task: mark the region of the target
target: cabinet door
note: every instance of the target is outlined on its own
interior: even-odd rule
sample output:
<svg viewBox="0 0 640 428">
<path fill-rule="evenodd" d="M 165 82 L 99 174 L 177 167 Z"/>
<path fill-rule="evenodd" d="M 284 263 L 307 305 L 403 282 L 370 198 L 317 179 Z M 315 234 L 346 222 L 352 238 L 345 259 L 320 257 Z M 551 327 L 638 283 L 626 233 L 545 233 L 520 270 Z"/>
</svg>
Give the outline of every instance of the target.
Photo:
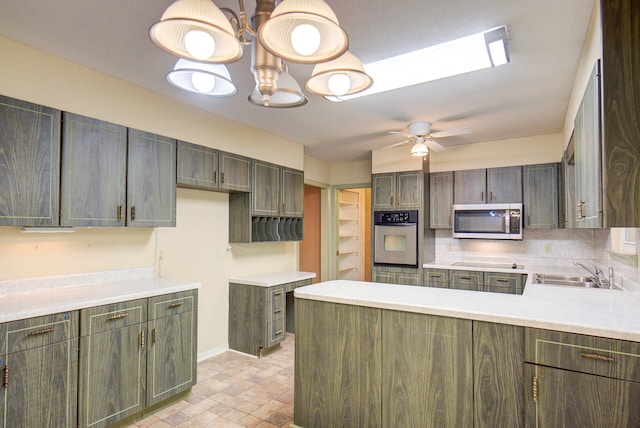
<svg viewBox="0 0 640 428">
<path fill-rule="evenodd" d="M 436 426 L 463 427 L 473 426 L 473 377 L 472 354 L 472 321 L 412 313 L 382 310 L 382 427 L 432 427 Z"/>
<path fill-rule="evenodd" d="M 171 227 L 175 226 L 176 194 L 176 141 L 165 137 L 129 128 L 128 132 L 127 205 L 127 226 L 149 227 L 164 226 Z"/>
<path fill-rule="evenodd" d="M 126 208 L 127 140 L 126 127 L 70 113 L 63 112 L 63 134 L 61 188 L 61 226 L 93 226 L 116 227 L 125 225 L 124 212 Z"/>
<path fill-rule="evenodd" d="M 384 399 L 381 393 L 381 313 L 379 309 L 301 299 L 297 299 L 295 306 L 295 323 L 296 347 L 305 351 L 295 353 L 295 377 L 294 424 L 303 427 L 380 427 Z M 395 424 L 387 426 L 402 426 Z"/>
<path fill-rule="evenodd" d="M 280 203 L 281 199 L 280 195 L 281 187 L 280 179 L 281 175 L 281 167 L 270 163 L 254 160 L 253 163 L 253 174 L 254 176 L 252 194 L 252 214 L 266 216 L 278 216 L 280 212 Z"/>
<path fill-rule="evenodd" d="M 483 272 L 471 271 L 467 271 L 451 270 L 449 272 L 450 288 L 455 289 L 467 290 L 476 291 L 483 291 Z"/>
<path fill-rule="evenodd" d="M 476 321 L 473 321 L 474 413 L 474 427 L 524 427 L 524 401 L 523 392 L 524 382 L 522 368 L 524 361 L 524 331 L 522 327 Z"/>
<path fill-rule="evenodd" d="M 421 171 L 398 172 L 396 175 L 395 207 L 399 209 L 417 209 L 421 208 L 423 190 L 423 175 Z"/>
<path fill-rule="evenodd" d="M 524 167 L 524 226 L 527 228 L 558 228 L 558 164 L 554 163 L 549 164 L 535 165 L 528 165 Z"/>
<path fill-rule="evenodd" d="M 372 209 L 376 210 L 379 209 L 391 209 L 395 207 L 394 200 L 394 194 L 396 186 L 395 181 L 395 173 L 386 173 L 384 174 L 374 174 L 372 177 Z"/>
<path fill-rule="evenodd" d="M 0 365 L 8 371 L 8 381 L 0 396 L 0 427 L 59 427 L 74 428 L 77 424 L 77 411 L 78 339 L 76 338 L 7 355 L 5 361 Z"/>
<path fill-rule="evenodd" d="M 394 273 L 386 270 L 381 267 L 377 267 L 372 269 L 372 282 L 387 283 L 393 284 L 395 281 Z"/>
<path fill-rule="evenodd" d="M 477 169 L 473 170 L 454 171 L 454 200 L 455 204 L 478 204 L 485 203 L 486 199 L 486 169 Z"/>
<path fill-rule="evenodd" d="M 525 363 L 525 377 L 529 384 L 525 386 L 525 427 L 640 427 L 640 407 L 634 404 L 640 402 L 640 383 L 627 381 Z"/>
<path fill-rule="evenodd" d="M 207 190 L 214 190 L 218 189 L 218 150 L 181 141 L 177 141 L 177 176 L 176 180 L 179 187 L 186 187 Z"/>
<path fill-rule="evenodd" d="M 575 137 L 575 161 L 576 197 L 578 208 L 576 227 L 587 228 L 602 227 L 602 205 L 601 201 L 602 195 L 600 115 L 600 105 L 599 100 L 600 92 L 598 64 L 593 70 L 584 94 L 583 99 L 576 116 L 574 133 Z"/>
<path fill-rule="evenodd" d="M 397 272 L 395 275 L 395 284 L 406 285 L 419 286 L 421 285 L 420 274 L 419 272 L 410 272 Z"/>
<path fill-rule="evenodd" d="M 304 195 L 304 173 L 301 171 L 283 167 L 282 170 L 282 206 L 281 215 L 289 217 L 303 217 Z"/>
<path fill-rule="evenodd" d="M 487 192 L 486 199 L 487 203 L 522 203 L 522 169 L 519 165 L 511 167 L 491 168 L 487 170 Z"/>
<path fill-rule="evenodd" d="M 446 172 L 430 173 L 430 228 L 435 229 L 451 229 L 452 225 L 451 221 L 453 200 L 454 193 L 453 186 L 453 171 Z"/>
<path fill-rule="evenodd" d="M 233 154 L 226 152 L 219 152 L 219 158 L 220 180 L 219 187 L 222 189 L 238 192 L 251 192 L 251 159 L 246 157 Z"/>
<path fill-rule="evenodd" d="M 522 294 L 523 290 L 523 283 L 525 275 L 493 272 L 484 272 L 483 290 L 486 292 L 494 292 L 508 294 Z"/>
<path fill-rule="evenodd" d="M 55 226 L 59 225 L 60 151 L 60 111 L 7 97 L 0 96 L 0 184 L 0 225 L 35 226 Z"/>
<path fill-rule="evenodd" d="M 135 324 L 130 326 L 81 337 L 79 388 L 79 426 L 97 428 L 105 427 L 141 411 L 145 406 L 146 364 L 146 355 L 145 340 L 146 328 L 144 324 Z"/>
</svg>

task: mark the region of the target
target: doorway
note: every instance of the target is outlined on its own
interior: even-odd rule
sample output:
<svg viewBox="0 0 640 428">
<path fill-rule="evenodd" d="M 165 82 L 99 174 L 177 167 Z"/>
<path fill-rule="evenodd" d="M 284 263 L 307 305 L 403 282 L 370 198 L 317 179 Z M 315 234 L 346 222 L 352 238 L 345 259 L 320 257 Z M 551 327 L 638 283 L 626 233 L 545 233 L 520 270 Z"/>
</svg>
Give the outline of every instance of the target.
<svg viewBox="0 0 640 428">
<path fill-rule="evenodd" d="M 354 188 L 352 189 L 337 189 L 337 242 L 336 257 L 337 279 L 371 281 L 371 188 Z"/>
</svg>

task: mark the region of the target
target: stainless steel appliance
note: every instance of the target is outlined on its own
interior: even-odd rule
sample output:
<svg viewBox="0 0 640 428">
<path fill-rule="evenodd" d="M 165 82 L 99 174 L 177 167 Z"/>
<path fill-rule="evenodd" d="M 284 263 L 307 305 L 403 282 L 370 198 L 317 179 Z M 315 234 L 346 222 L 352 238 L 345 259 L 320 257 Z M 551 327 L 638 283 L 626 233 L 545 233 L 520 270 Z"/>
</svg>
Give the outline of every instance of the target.
<svg viewBox="0 0 640 428">
<path fill-rule="evenodd" d="M 418 210 L 410 210 L 406 211 L 374 211 L 374 264 L 379 265 L 392 265 L 412 267 L 418 267 Z"/>
<path fill-rule="evenodd" d="M 453 230 L 452 237 L 457 238 L 507 239 L 512 240 L 522 240 L 522 213 L 523 207 L 521 203 L 506 203 L 504 204 L 473 204 L 453 205 Z"/>
</svg>

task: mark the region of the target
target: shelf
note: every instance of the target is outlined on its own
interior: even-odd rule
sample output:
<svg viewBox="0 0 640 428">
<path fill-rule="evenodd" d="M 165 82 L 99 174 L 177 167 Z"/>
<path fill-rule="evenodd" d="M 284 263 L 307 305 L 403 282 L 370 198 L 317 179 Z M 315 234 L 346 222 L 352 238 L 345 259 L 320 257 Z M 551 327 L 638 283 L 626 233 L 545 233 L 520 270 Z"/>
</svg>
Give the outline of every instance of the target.
<svg viewBox="0 0 640 428">
<path fill-rule="evenodd" d="M 340 251 L 339 250 L 338 255 L 345 255 L 356 254 L 357 256 L 357 251 Z"/>
<path fill-rule="evenodd" d="M 339 238 L 357 238 L 357 235 L 339 235 Z"/>
<path fill-rule="evenodd" d="M 357 271 L 357 267 L 349 266 L 351 267 L 344 267 L 339 269 L 339 272 L 344 272 L 348 271 L 355 270 Z"/>
<path fill-rule="evenodd" d="M 339 221 L 351 221 L 356 222 L 356 224 L 358 223 L 358 219 L 341 218 L 339 218 Z"/>
<path fill-rule="evenodd" d="M 358 205 L 358 201 L 353 202 L 347 201 L 339 201 L 339 205 L 345 205 L 354 206 Z"/>
</svg>

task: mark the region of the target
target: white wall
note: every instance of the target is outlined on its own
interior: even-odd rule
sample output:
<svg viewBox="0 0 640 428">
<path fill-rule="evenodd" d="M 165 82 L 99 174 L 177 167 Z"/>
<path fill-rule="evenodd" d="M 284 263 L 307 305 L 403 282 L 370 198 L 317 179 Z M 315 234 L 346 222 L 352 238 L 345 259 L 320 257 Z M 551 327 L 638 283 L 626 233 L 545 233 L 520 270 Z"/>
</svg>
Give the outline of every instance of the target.
<svg viewBox="0 0 640 428">
<path fill-rule="evenodd" d="M 0 227 L 0 280 L 146 266 L 155 266 L 163 277 L 194 280 L 202 283 L 199 307 L 200 322 L 198 352 L 202 355 L 224 349 L 227 344 L 228 316 L 227 277 L 274 271 L 293 270 L 297 268 L 297 243 L 266 243 L 234 245 L 230 252 L 226 251 L 228 235 L 228 195 L 208 192 L 179 189 L 177 193 L 177 228 L 78 229 L 74 234 L 28 235 L 20 233 L 18 227 Z M 304 163 L 304 150 L 303 146 L 211 114 L 109 76 L 47 54 L 7 39 L 0 38 L 0 51 L 4 57 L 0 64 L 0 94 L 37 103 L 176 138 L 300 169 Z"/>
</svg>

